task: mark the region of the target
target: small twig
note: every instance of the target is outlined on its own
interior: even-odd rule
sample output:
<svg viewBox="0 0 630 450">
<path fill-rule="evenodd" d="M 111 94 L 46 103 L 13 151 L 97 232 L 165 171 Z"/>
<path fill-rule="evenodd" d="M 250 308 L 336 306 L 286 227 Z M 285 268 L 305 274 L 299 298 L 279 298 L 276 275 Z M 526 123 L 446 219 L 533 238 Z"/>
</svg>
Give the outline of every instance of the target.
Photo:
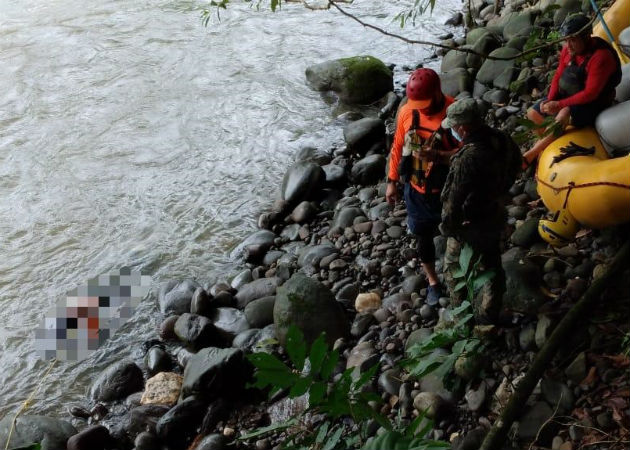
<svg viewBox="0 0 630 450">
<path fill-rule="evenodd" d="M 544 428 L 555 419 L 561 400 L 562 402 L 563 392 L 562 394 L 561 392 L 560 397 L 552 414 L 539 428 L 535 437 L 535 438 L 530 445 L 528 450 L 532 450 L 532 449 L 534 445 L 538 440 L 543 429 Z"/>
</svg>

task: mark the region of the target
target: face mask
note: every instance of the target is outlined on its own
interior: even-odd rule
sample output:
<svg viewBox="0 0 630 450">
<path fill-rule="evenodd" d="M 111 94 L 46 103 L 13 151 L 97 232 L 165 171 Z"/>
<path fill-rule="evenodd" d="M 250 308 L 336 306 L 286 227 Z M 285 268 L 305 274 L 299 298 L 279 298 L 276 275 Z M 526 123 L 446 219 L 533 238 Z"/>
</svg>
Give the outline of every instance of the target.
<svg viewBox="0 0 630 450">
<path fill-rule="evenodd" d="M 451 128 L 451 133 L 454 138 L 458 141 L 461 142 L 463 139 L 455 130 L 454 128 Z"/>
</svg>

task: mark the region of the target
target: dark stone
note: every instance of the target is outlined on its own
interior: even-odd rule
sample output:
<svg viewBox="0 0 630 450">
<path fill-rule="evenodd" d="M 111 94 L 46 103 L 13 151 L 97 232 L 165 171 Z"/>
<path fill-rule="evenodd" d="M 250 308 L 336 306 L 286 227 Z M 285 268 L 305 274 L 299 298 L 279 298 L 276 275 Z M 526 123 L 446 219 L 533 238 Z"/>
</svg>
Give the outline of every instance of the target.
<svg viewBox="0 0 630 450">
<path fill-rule="evenodd" d="M 283 199 L 291 203 L 296 203 L 309 198 L 312 194 L 316 192 L 317 188 L 323 184 L 325 180 L 325 175 L 323 169 L 317 164 L 310 162 L 298 162 L 289 168 L 284 177 L 281 190 L 281 194 Z"/>
<path fill-rule="evenodd" d="M 268 230 L 259 230 L 248 237 L 231 251 L 230 257 L 233 259 L 243 257 L 248 261 L 253 261 L 261 259 L 262 257 L 273 244 L 276 237 L 275 233 Z"/>
<path fill-rule="evenodd" d="M 249 364 L 244 357 L 242 350 L 234 348 L 221 349 L 213 347 L 203 349 L 191 356 L 184 371 L 181 399 L 184 399 L 192 395 L 211 400 L 218 397 L 225 397 L 241 391 L 251 371 Z"/>
<path fill-rule="evenodd" d="M 503 306 L 511 310 L 520 312 L 526 314 L 537 314 L 539 306 L 546 302 L 546 298 L 541 289 L 541 274 L 538 267 L 526 258 L 526 252 L 522 249 L 516 247 L 511 249 L 502 256 L 502 263 L 506 276 L 506 292 L 503 298 Z"/>
<path fill-rule="evenodd" d="M 393 90 L 393 76 L 391 70 L 380 60 L 371 56 L 354 56 L 356 57 L 345 58 L 328 61 L 307 67 L 305 74 L 307 81 L 312 88 L 318 91 L 334 91 L 343 102 L 354 104 L 371 104 Z"/>
<path fill-rule="evenodd" d="M 153 405 L 149 404 L 136 407 L 130 410 L 128 416 L 128 420 L 124 427 L 126 432 L 132 440 L 141 433 L 145 431 L 155 434 L 155 425 L 162 416 L 168 412 L 169 407 L 162 405 Z"/>
<path fill-rule="evenodd" d="M 144 362 L 148 373 L 150 377 L 160 372 L 170 370 L 172 367 L 172 362 L 170 357 L 166 351 L 162 347 L 158 346 L 152 346 L 149 350 L 145 356 Z"/>
<path fill-rule="evenodd" d="M 247 321 L 252 328 L 261 328 L 273 323 L 273 310 L 275 302 L 275 296 L 270 296 L 252 301 L 245 307 L 244 312 Z"/>
<path fill-rule="evenodd" d="M 134 441 L 135 450 L 157 450 L 161 448 L 161 444 L 157 436 L 153 433 L 145 431 L 137 435 Z"/>
<path fill-rule="evenodd" d="M 336 294 L 336 299 L 341 301 L 342 300 L 346 300 L 352 302 L 354 302 L 359 293 L 360 287 L 358 283 L 349 283 L 339 289 Z"/>
<path fill-rule="evenodd" d="M 181 314 L 190 311 L 190 306 L 193 294 L 200 285 L 194 281 L 190 280 L 185 280 L 180 282 L 174 281 L 170 281 L 162 284 L 158 296 L 158 300 L 161 313 L 166 314 Z"/>
<path fill-rule="evenodd" d="M 421 289 L 426 287 L 427 283 L 426 278 L 422 275 L 413 275 L 404 279 L 402 286 L 402 292 L 405 294 L 419 293 Z"/>
<path fill-rule="evenodd" d="M 322 245 L 311 246 L 303 248 L 299 253 L 298 262 L 299 267 L 312 266 L 318 266 L 322 258 L 338 252 L 337 248 L 331 244 L 320 244 Z"/>
<path fill-rule="evenodd" d="M 192 438 L 195 433 L 196 429 L 201 422 L 205 408 L 205 404 L 199 400 L 193 397 L 189 397 L 169 410 L 167 413 L 160 418 L 156 425 L 156 433 L 162 442 L 166 443 L 169 448 L 174 449 L 183 449 L 187 448 L 187 444 Z"/>
<path fill-rule="evenodd" d="M 159 328 L 159 335 L 162 340 L 169 340 L 176 339 L 177 337 L 174 332 L 174 327 L 176 322 L 180 315 L 174 315 L 166 318 L 161 324 Z"/>
<path fill-rule="evenodd" d="M 229 307 L 234 306 L 234 298 L 230 292 L 226 291 L 222 291 L 217 293 L 212 302 L 215 307 Z"/>
<path fill-rule="evenodd" d="M 226 438 L 219 434 L 209 434 L 203 438 L 195 448 L 195 450 L 222 450 L 226 448 Z"/>
<path fill-rule="evenodd" d="M 363 211 L 357 207 L 345 207 L 337 211 L 334 217 L 333 221 L 331 225 L 331 233 L 335 232 L 342 233 L 345 228 L 353 225 L 355 218 L 363 215 Z"/>
<path fill-rule="evenodd" d="M 63 420 L 41 416 L 34 415 L 30 416 L 19 416 L 16 420 L 14 428 L 7 446 L 11 449 L 18 448 L 35 443 L 42 443 L 42 450 L 66 450 L 67 441 L 70 437 L 77 434 L 77 430 L 69 423 Z M 0 441 L 3 447 L 7 444 L 10 428 L 15 415 L 11 414 L 3 418 L 0 422 Z"/>
<path fill-rule="evenodd" d="M 236 290 L 238 290 L 244 285 L 252 281 L 253 281 L 252 272 L 250 269 L 245 269 L 234 277 L 231 282 L 231 287 Z M 298 228 L 300 227 L 296 225 Z"/>
<path fill-rule="evenodd" d="M 103 371 L 94 382 L 90 389 L 90 397 L 98 401 L 112 401 L 121 399 L 135 392 L 143 390 L 144 382 L 142 371 L 136 364 L 128 360 L 123 360 L 112 364 Z"/>
<path fill-rule="evenodd" d="M 216 309 L 212 317 L 212 321 L 216 330 L 226 343 L 231 343 L 238 334 L 250 328 L 249 324 L 246 319 L 243 311 L 235 308 L 222 307 Z"/>
<path fill-rule="evenodd" d="M 375 118 L 365 118 L 349 123 L 343 130 L 345 142 L 350 150 L 356 153 L 363 155 L 376 143 L 380 143 L 384 141 L 385 135 L 385 124 L 381 119 Z"/>
<path fill-rule="evenodd" d="M 509 84 L 516 75 L 515 64 L 513 60 L 493 60 L 487 59 L 483 64 L 477 73 L 476 80 L 488 86 L 492 86 L 493 85 L 498 88 L 507 89 Z M 516 49 L 508 47 L 502 47 L 492 51 L 489 55 L 500 57 L 510 57 L 514 56 L 519 52 Z M 502 82 L 507 80 L 507 86 Z"/>
<path fill-rule="evenodd" d="M 67 442 L 67 450 L 103 450 L 111 447 L 111 437 L 107 428 L 101 425 L 93 425 L 87 427 L 77 434 L 69 438 Z"/>
<path fill-rule="evenodd" d="M 392 395 L 398 395 L 400 388 L 402 384 L 401 375 L 400 369 L 396 368 L 392 368 L 385 371 L 379 376 L 378 381 L 378 386 L 384 391 Z"/>
<path fill-rule="evenodd" d="M 326 185 L 331 186 L 335 186 L 341 184 L 345 180 L 346 176 L 346 170 L 342 167 L 338 165 L 334 164 L 326 164 L 328 165 L 322 166 L 325 176 Z"/>
<path fill-rule="evenodd" d="M 304 161 L 313 162 L 321 166 L 323 166 L 327 164 L 331 161 L 332 157 L 330 153 L 324 150 L 318 149 L 314 147 L 310 147 L 306 146 L 299 149 L 295 157 L 295 161 Z"/>
<path fill-rule="evenodd" d="M 278 282 L 277 278 L 262 278 L 251 282 L 241 287 L 241 288 L 235 297 L 239 308 L 243 308 L 250 302 L 256 299 L 274 295 L 276 291 Z"/>
<path fill-rule="evenodd" d="M 365 157 L 354 164 L 351 170 L 350 178 L 354 183 L 362 185 L 373 185 L 379 183 L 383 177 L 385 172 L 386 159 L 383 155 L 377 154 L 373 154 Z"/>
<path fill-rule="evenodd" d="M 511 239 L 512 243 L 519 246 L 524 247 L 529 247 L 535 243 L 541 241 L 540 236 L 538 232 L 538 224 L 539 222 L 537 218 L 533 218 L 525 220 L 512 234 Z"/>
<path fill-rule="evenodd" d="M 558 414 L 562 415 L 569 414 L 573 409 L 575 402 L 575 398 L 571 389 L 563 383 L 549 379 L 544 379 L 541 383 L 542 394 L 545 399 L 553 410 L 558 409 Z"/>
<path fill-rule="evenodd" d="M 467 70 L 463 68 L 456 68 L 440 75 L 442 90 L 446 95 L 456 96 L 462 92 L 468 91 L 469 92 L 472 90 L 473 78 Z"/>
<path fill-rule="evenodd" d="M 388 217 L 389 213 L 392 209 L 391 205 L 387 202 L 383 202 L 371 208 L 368 212 L 368 216 L 370 220 L 375 221 L 379 219 L 383 219 Z M 372 233 L 373 235 L 377 234 L 386 230 L 386 224 L 383 224 L 382 230 L 380 226 L 375 226 L 378 222 L 373 223 Z"/>
<path fill-rule="evenodd" d="M 297 205 L 292 212 L 290 217 L 293 222 L 299 223 L 303 223 L 309 221 L 317 212 L 316 208 L 311 202 L 303 201 Z"/>
<path fill-rule="evenodd" d="M 543 445 L 547 445 L 550 441 L 553 435 L 553 427 L 550 420 L 553 415 L 553 411 L 546 402 L 537 402 L 525 412 L 519 421 L 518 435 L 521 440 L 528 441 L 538 437 L 538 442 Z"/>
<path fill-rule="evenodd" d="M 373 314 L 369 313 L 365 314 L 358 314 L 356 315 L 351 327 L 350 334 L 355 337 L 359 337 L 363 335 L 368 330 L 369 326 L 375 322 Z"/>
<path fill-rule="evenodd" d="M 212 345 L 218 341 L 217 331 L 209 318 L 193 314 L 185 313 L 180 316 L 175 325 L 174 331 L 180 341 L 190 348 L 196 350 Z"/>
<path fill-rule="evenodd" d="M 312 343 L 325 330 L 327 341 L 331 344 L 339 338 L 347 336 L 349 331 L 349 324 L 341 307 L 330 290 L 317 281 L 310 278 L 301 273 L 296 273 L 282 286 L 278 290 L 274 310 L 274 322 L 278 341 L 284 346 L 286 339 L 286 335 L 290 326 L 295 325 L 302 331 L 307 342 Z"/>
<path fill-rule="evenodd" d="M 212 299 L 208 293 L 201 287 L 198 287 L 195 291 L 192 297 L 191 304 L 191 308 L 190 313 L 200 315 L 207 317 L 210 315 L 213 309 L 212 303 Z"/>
</svg>

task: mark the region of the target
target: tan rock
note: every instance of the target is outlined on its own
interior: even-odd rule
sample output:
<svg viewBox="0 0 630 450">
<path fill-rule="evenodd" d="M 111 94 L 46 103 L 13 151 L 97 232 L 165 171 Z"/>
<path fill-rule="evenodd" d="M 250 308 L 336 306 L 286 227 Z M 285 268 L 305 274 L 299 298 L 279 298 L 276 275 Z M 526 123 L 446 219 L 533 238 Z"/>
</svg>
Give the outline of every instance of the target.
<svg viewBox="0 0 630 450">
<path fill-rule="evenodd" d="M 148 379 L 141 400 L 141 405 L 150 404 L 158 404 L 171 406 L 176 404 L 182 387 L 182 376 L 171 372 L 161 372 Z"/>
<path fill-rule="evenodd" d="M 375 311 L 381 307 L 382 301 L 378 293 L 371 292 L 369 293 L 362 293 L 358 295 L 355 301 L 355 307 L 356 311 L 360 313 L 367 312 L 371 312 Z"/>
</svg>

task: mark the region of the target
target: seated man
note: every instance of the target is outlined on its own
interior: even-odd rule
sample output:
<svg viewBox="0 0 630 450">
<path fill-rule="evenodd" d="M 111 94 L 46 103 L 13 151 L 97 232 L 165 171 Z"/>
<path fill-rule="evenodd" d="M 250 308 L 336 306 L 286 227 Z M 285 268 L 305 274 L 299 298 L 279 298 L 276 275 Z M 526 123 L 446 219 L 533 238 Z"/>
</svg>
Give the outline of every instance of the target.
<svg viewBox="0 0 630 450">
<path fill-rule="evenodd" d="M 548 96 L 528 110 L 528 119 L 540 125 L 546 116 L 554 115 L 556 122 L 560 123 L 563 129 L 569 124 L 578 127 L 592 126 L 598 114 L 612 104 L 615 96 L 615 88 L 621 80 L 621 66 L 616 52 L 605 40 L 591 35 L 590 19 L 582 13 L 576 13 L 567 17 L 560 28 L 560 35 L 567 37 L 565 45 L 560 53 L 559 64 L 551 83 Z M 536 142 L 532 148 L 523 155 L 525 165 L 531 164 L 537 157 L 556 137 L 551 134 Z"/>
</svg>

